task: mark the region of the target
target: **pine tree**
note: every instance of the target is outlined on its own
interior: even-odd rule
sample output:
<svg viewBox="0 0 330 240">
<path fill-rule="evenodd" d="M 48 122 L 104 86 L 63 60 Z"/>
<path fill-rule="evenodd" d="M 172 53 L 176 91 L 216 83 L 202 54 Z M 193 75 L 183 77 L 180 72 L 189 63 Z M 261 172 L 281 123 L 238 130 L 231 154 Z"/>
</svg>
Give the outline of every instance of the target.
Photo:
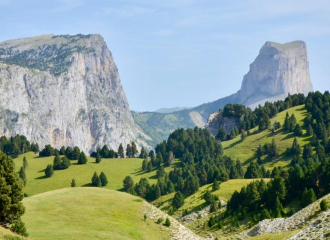
<svg viewBox="0 0 330 240">
<path fill-rule="evenodd" d="M 215 218 L 212 216 L 211 216 L 208 222 L 208 225 L 210 228 L 216 224 Z"/>
<path fill-rule="evenodd" d="M 220 186 L 216 179 L 215 179 L 213 184 L 212 187 L 213 191 L 219 190 L 220 188 Z"/>
<path fill-rule="evenodd" d="M 302 136 L 303 134 L 303 132 L 301 126 L 298 124 L 296 124 L 294 130 L 295 137 L 296 136 Z"/>
<path fill-rule="evenodd" d="M 313 189 L 312 188 L 310 189 L 306 192 L 306 188 L 305 190 L 302 197 L 302 203 L 303 207 L 305 207 L 310 204 L 316 201 L 317 199 L 317 198 Z"/>
<path fill-rule="evenodd" d="M 308 136 L 312 136 L 314 133 L 312 126 L 309 124 L 307 128 L 307 134 Z"/>
<path fill-rule="evenodd" d="M 96 172 L 93 174 L 92 181 L 91 179 L 92 183 L 92 186 L 99 187 L 103 186 L 102 185 L 101 181 L 99 177 Z"/>
<path fill-rule="evenodd" d="M 60 169 L 61 169 L 61 161 L 59 153 L 56 153 L 55 158 L 54 156 L 53 167 L 55 170 Z"/>
<path fill-rule="evenodd" d="M 291 148 L 290 150 L 291 154 L 296 155 L 300 155 L 301 153 L 301 148 L 299 144 L 298 145 L 298 141 L 296 137 L 295 137 Z"/>
<path fill-rule="evenodd" d="M 306 144 L 305 146 L 304 144 L 303 157 L 303 158 L 307 160 L 308 158 L 312 157 L 313 153 L 313 150 L 311 144 Z"/>
<path fill-rule="evenodd" d="M 149 160 L 147 167 L 147 172 L 151 172 L 153 167 L 152 164 L 151 160 L 150 162 Z"/>
<path fill-rule="evenodd" d="M 76 183 L 74 178 L 73 180 L 72 178 L 71 187 L 76 187 Z"/>
<path fill-rule="evenodd" d="M 65 169 L 69 168 L 69 167 L 71 164 L 70 160 L 65 156 L 63 158 L 62 156 L 61 163 L 61 169 Z"/>
<path fill-rule="evenodd" d="M 120 144 L 118 150 L 118 155 L 120 158 L 124 158 L 124 149 L 122 145 L 123 144 Z"/>
<path fill-rule="evenodd" d="M 268 210 L 267 209 L 263 209 L 261 214 L 261 218 L 264 219 L 270 219 L 271 217 L 271 216 Z"/>
<path fill-rule="evenodd" d="M 130 177 L 132 176 L 126 176 L 124 180 L 123 181 L 123 186 L 126 192 L 130 192 L 130 191 L 134 186 L 134 182 L 132 178 Z"/>
<path fill-rule="evenodd" d="M 81 153 L 79 147 L 75 146 L 71 155 L 71 158 L 69 159 L 73 160 L 77 160 L 80 156 Z"/>
<path fill-rule="evenodd" d="M 28 166 L 28 163 L 26 158 L 24 155 L 23 160 L 23 166 L 24 170 L 26 170 Z"/>
<path fill-rule="evenodd" d="M 49 164 L 49 166 L 48 164 L 45 170 L 45 176 L 48 178 L 52 176 L 54 172 L 53 165 Z"/>
<path fill-rule="evenodd" d="M 290 118 L 290 129 L 288 129 L 292 132 L 293 132 L 296 126 L 296 124 L 297 122 L 294 114 L 292 114 Z"/>
<path fill-rule="evenodd" d="M 87 162 L 87 158 L 83 151 L 82 151 L 79 156 L 78 163 L 79 164 L 86 164 Z"/>
<path fill-rule="evenodd" d="M 277 157 L 278 153 L 278 149 L 274 138 L 272 139 L 272 143 L 269 145 L 268 154 L 272 159 L 275 159 Z"/>
<path fill-rule="evenodd" d="M 322 211 L 326 211 L 328 208 L 328 207 L 327 203 L 325 199 L 323 199 L 320 203 L 320 208 Z"/>
<path fill-rule="evenodd" d="M 132 157 L 136 156 L 134 155 L 138 153 L 137 147 L 135 143 L 136 142 L 133 142 L 131 143 Z"/>
<path fill-rule="evenodd" d="M 175 209 L 179 209 L 182 205 L 183 207 L 184 202 L 184 198 L 180 191 L 178 191 L 175 195 L 172 201 L 172 205 Z"/>
<path fill-rule="evenodd" d="M 65 155 L 65 148 L 63 145 L 60 149 L 59 154 L 61 155 Z"/>
<path fill-rule="evenodd" d="M 284 130 L 289 131 L 291 127 L 291 124 L 288 112 L 286 112 L 286 115 L 285 120 L 283 126 Z"/>
<path fill-rule="evenodd" d="M 101 157 L 99 152 L 98 151 L 96 157 L 95 161 L 96 163 L 100 163 L 101 161 Z"/>
<path fill-rule="evenodd" d="M 143 171 L 147 170 L 148 164 L 148 159 L 144 159 L 142 165 L 142 171 Z"/>
<path fill-rule="evenodd" d="M 165 226 L 170 227 L 171 225 L 171 223 L 168 217 L 167 219 L 166 217 Z"/>
<path fill-rule="evenodd" d="M 19 175 L 22 180 L 24 184 L 25 187 L 27 182 L 26 176 L 25 169 L 24 167 L 23 167 L 21 167 L 19 173 Z"/>
<path fill-rule="evenodd" d="M 143 159 L 148 157 L 148 155 L 143 146 L 141 149 L 141 151 L 139 157 L 140 158 L 142 158 Z"/>
<path fill-rule="evenodd" d="M 101 183 L 102 186 L 106 186 L 108 183 L 108 181 L 106 176 L 103 171 L 102 173 L 101 171 L 100 178 L 99 176 Z"/>
</svg>

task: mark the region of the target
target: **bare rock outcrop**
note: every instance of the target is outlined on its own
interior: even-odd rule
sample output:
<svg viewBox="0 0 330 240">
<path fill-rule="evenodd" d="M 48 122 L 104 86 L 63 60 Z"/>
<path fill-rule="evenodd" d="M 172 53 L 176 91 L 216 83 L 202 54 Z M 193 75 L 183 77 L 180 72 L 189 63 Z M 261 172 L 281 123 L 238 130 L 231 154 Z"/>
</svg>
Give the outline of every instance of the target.
<svg viewBox="0 0 330 240">
<path fill-rule="evenodd" d="M 288 94 L 302 93 L 306 95 L 313 90 L 313 87 L 310 79 L 309 64 L 307 54 L 307 50 L 305 42 L 301 41 L 295 41 L 283 44 L 267 41 L 261 49 L 259 54 L 254 62 L 250 66 L 249 72 L 244 76 L 241 88 L 239 94 L 242 103 L 247 106 L 259 101 L 279 95 L 285 96 Z"/>
<path fill-rule="evenodd" d="M 225 129 L 228 134 L 236 127 L 239 127 L 239 119 L 234 117 L 224 117 L 223 115 L 223 111 L 219 111 L 219 112 L 212 113 L 209 117 L 205 126 L 205 128 L 209 130 L 212 135 L 216 136 L 218 133 L 220 128 L 221 128 Z"/>
<path fill-rule="evenodd" d="M 4 41 L 0 45 L 0 135 L 11 136 L 17 134 L 25 135 L 30 141 L 38 143 L 42 148 L 45 144 L 50 144 L 55 147 L 76 145 L 85 151 L 95 150 L 97 146 L 102 146 L 106 144 L 116 150 L 121 142 L 124 146 L 135 139 L 139 133 L 135 126 L 113 57 L 101 36 L 92 34 L 92 35 L 61 36 L 45 35 L 32 38 Z"/>
</svg>

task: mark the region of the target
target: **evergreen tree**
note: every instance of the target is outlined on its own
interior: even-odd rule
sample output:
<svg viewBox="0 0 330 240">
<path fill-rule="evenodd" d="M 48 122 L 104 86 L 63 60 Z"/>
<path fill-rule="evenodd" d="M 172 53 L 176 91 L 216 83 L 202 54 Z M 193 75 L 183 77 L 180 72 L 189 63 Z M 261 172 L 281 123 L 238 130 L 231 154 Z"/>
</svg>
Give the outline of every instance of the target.
<svg viewBox="0 0 330 240">
<path fill-rule="evenodd" d="M 77 160 L 80 156 L 80 151 L 79 147 L 75 146 L 71 155 L 71 158 L 69 159 L 73 160 Z"/>
<path fill-rule="evenodd" d="M 108 181 L 106 176 L 103 171 L 102 173 L 101 171 L 100 178 L 99 176 L 101 183 L 102 186 L 106 186 L 108 183 Z"/>
<path fill-rule="evenodd" d="M 248 179 L 259 178 L 261 177 L 261 172 L 259 167 L 257 163 L 251 162 L 247 169 L 246 174 L 245 172 L 244 178 Z"/>
<path fill-rule="evenodd" d="M 134 155 L 138 153 L 137 147 L 135 143 L 136 142 L 132 142 L 131 146 L 132 156 L 132 157 L 136 156 Z"/>
<path fill-rule="evenodd" d="M 153 167 L 151 161 L 149 161 L 147 167 L 147 172 L 151 172 Z"/>
<path fill-rule="evenodd" d="M 328 208 L 328 207 L 327 203 L 325 199 L 323 199 L 320 203 L 320 208 L 322 211 L 326 211 Z"/>
<path fill-rule="evenodd" d="M 165 226 L 170 227 L 171 225 L 171 223 L 168 217 L 167 219 L 166 217 Z"/>
<path fill-rule="evenodd" d="M 148 164 L 148 160 L 146 159 L 144 159 L 142 165 L 142 171 L 143 171 L 147 170 Z"/>
<path fill-rule="evenodd" d="M 123 144 L 120 144 L 118 150 L 118 155 L 120 158 L 124 158 L 124 149 L 122 145 Z"/>
<path fill-rule="evenodd" d="M 217 135 L 216 134 L 216 139 L 220 141 L 224 141 L 227 140 L 227 133 L 225 129 L 224 128 L 220 128 L 220 129 Z"/>
<path fill-rule="evenodd" d="M 61 161 L 59 153 L 56 153 L 55 158 L 54 156 L 53 167 L 55 170 L 60 169 L 61 169 Z"/>
<path fill-rule="evenodd" d="M 86 156 L 83 151 L 81 152 L 80 153 L 78 161 L 78 164 L 87 164 L 87 160 L 88 161 Z"/>
<path fill-rule="evenodd" d="M 212 216 L 211 216 L 208 222 L 208 225 L 210 228 L 216 224 L 215 218 Z"/>
<path fill-rule="evenodd" d="M 143 159 L 148 157 L 148 155 L 143 146 L 141 149 L 141 151 L 139 157 L 140 158 L 142 158 Z"/>
<path fill-rule="evenodd" d="M 49 164 L 49 166 L 48 164 L 45 170 L 45 176 L 48 178 L 52 176 L 54 172 L 53 165 Z"/>
<path fill-rule="evenodd" d="M 163 166 L 159 166 L 161 167 L 158 169 L 156 174 L 158 178 L 159 179 L 164 177 L 166 173 Z"/>
<path fill-rule="evenodd" d="M 28 237 L 28 235 L 24 222 L 21 221 L 21 219 L 16 219 L 18 220 L 14 220 L 12 226 L 11 224 L 10 230 L 23 236 Z M 17 240 L 18 239 L 21 239 L 19 238 L 17 236 Z M 14 238 L 12 239 L 16 239 L 16 237 Z"/>
<path fill-rule="evenodd" d="M 313 150 L 311 144 L 306 144 L 305 146 L 304 144 L 303 157 L 303 158 L 307 160 L 309 158 L 313 156 Z"/>
<path fill-rule="evenodd" d="M 184 198 L 180 191 L 178 191 L 175 195 L 172 201 L 172 205 L 175 209 L 179 209 L 182 205 L 183 207 L 184 202 Z"/>
<path fill-rule="evenodd" d="M 307 134 L 308 136 L 312 136 L 314 133 L 312 126 L 309 124 L 307 128 Z"/>
<path fill-rule="evenodd" d="M 25 187 L 27 182 L 26 176 L 25 169 L 24 167 L 23 167 L 21 167 L 19 173 L 19 175 L 22 180 L 24 184 Z"/>
<path fill-rule="evenodd" d="M 133 188 L 134 187 L 134 183 L 133 179 L 129 176 L 126 176 L 124 180 L 123 181 L 123 186 L 126 192 L 130 192 Z"/>
<path fill-rule="evenodd" d="M 72 178 L 71 187 L 76 187 L 76 183 L 74 178 L 73 180 Z"/>
<path fill-rule="evenodd" d="M 241 131 L 241 141 L 244 141 L 245 140 L 247 135 L 245 130 L 243 128 Z"/>
<path fill-rule="evenodd" d="M 213 191 L 219 190 L 220 188 L 220 186 L 216 179 L 215 179 L 213 184 L 212 187 Z"/>
<path fill-rule="evenodd" d="M 306 188 L 305 190 L 302 197 L 302 203 L 303 207 L 305 207 L 310 204 L 316 201 L 317 199 L 314 191 L 312 188 L 307 191 L 306 192 Z"/>
<path fill-rule="evenodd" d="M 72 152 L 73 152 L 71 147 L 68 146 L 65 151 L 65 156 L 66 156 L 70 159 L 72 159 Z"/>
<path fill-rule="evenodd" d="M 65 148 L 63 145 L 60 149 L 59 154 L 61 155 L 65 155 Z"/>
<path fill-rule="evenodd" d="M 209 190 L 207 190 L 205 194 L 204 193 L 203 198 L 207 204 L 210 204 L 214 202 L 215 201 L 215 197 L 211 194 Z"/>
<path fill-rule="evenodd" d="M 95 161 L 96 163 L 100 163 L 101 161 L 101 157 L 99 152 L 98 151 L 96 157 Z"/>
<path fill-rule="evenodd" d="M 294 114 L 292 114 L 290 118 L 290 129 L 288 129 L 292 132 L 293 132 L 296 126 L 297 122 Z"/>
<path fill-rule="evenodd" d="M 127 144 L 126 151 L 126 157 L 131 158 L 133 156 L 132 149 L 131 145 L 129 144 Z"/>
<path fill-rule="evenodd" d="M 28 163 L 26 158 L 24 155 L 23 160 L 23 166 L 24 170 L 26 170 L 28 166 Z"/>
<path fill-rule="evenodd" d="M 286 114 L 285 120 L 283 126 L 284 130 L 289 131 L 290 131 L 291 127 L 291 124 L 288 112 Z"/>
<path fill-rule="evenodd" d="M 272 139 L 272 143 L 269 145 L 268 154 L 272 159 L 275 159 L 277 157 L 278 153 L 278 149 L 274 138 Z"/>
<path fill-rule="evenodd" d="M 296 124 L 294 130 L 295 137 L 296 136 L 302 136 L 303 134 L 303 132 L 301 126 L 298 124 Z"/>
<path fill-rule="evenodd" d="M 93 175 L 91 182 L 92 180 L 92 186 L 99 187 L 103 186 L 102 185 L 100 178 L 97 174 L 96 171 Z"/>
<path fill-rule="evenodd" d="M 291 148 L 290 150 L 291 154 L 296 155 L 300 155 L 301 153 L 301 148 L 299 144 L 298 145 L 298 141 L 296 137 L 295 137 Z"/>
<path fill-rule="evenodd" d="M 271 216 L 268 210 L 267 209 L 263 209 L 261 215 L 261 219 L 271 219 Z"/>
</svg>

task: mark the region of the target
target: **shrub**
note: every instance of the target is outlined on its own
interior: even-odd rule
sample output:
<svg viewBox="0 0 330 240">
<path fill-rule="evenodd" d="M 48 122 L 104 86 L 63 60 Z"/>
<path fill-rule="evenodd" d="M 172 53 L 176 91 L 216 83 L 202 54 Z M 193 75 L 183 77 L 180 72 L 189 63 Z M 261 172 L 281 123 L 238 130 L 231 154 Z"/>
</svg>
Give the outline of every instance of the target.
<svg viewBox="0 0 330 240">
<path fill-rule="evenodd" d="M 170 220 L 168 219 L 170 218 L 166 218 L 165 225 L 165 226 L 169 227 L 171 224 Z"/>
<path fill-rule="evenodd" d="M 12 231 L 26 237 L 28 236 L 24 222 L 23 223 L 20 219 L 15 221 L 14 221 L 10 228 L 11 230 Z"/>
<path fill-rule="evenodd" d="M 157 224 L 161 224 L 164 220 L 163 218 L 159 218 L 158 217 Z"/>
<path fill-rule="evenodd" d="M 322 211 L 326 211 L 328 208 L 328 207 L 327 203 L 325 199 L 323 199 L 320 203 L 320 207 Z"/>
<path fill-rule="evenodd" d="M 51 164 L 47 165 L 47 166 L 45 170 L 45 176 L 48 178 L 52 176 L 54 172 L 53 166 Z"/>
</svg>

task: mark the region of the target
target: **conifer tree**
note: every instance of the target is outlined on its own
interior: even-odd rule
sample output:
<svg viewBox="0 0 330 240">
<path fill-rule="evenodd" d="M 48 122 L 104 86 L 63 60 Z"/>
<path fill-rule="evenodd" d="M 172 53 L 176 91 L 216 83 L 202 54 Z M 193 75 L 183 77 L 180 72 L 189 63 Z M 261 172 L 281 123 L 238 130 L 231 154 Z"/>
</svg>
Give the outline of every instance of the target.
<svg viewBox="0 0 330 240">
<path fill-rule="evenodd" d="M 308 136 L 312 136 L 314 133 L 312 126 L 309 124 L 307 128 L 307 134 Z"/>
<path fill-rule="evenodd" d="M 296 155 L 300 155 L 301 153 L 301 148 L 299 144 L 298 145 L 298 141 L 296 137 L 295 137 L 291 148 L 290 150 L 291 154 Z"/>
<path fill-rule="evenodd" d="M 96 157 L 95 161 L 96 163 L 100 163 L 101 161 L 101 157 L 99 152 L 98 151 Z"/>
<path fill-rule="evenodd" d="M 124 180 L 123 181 L 123 186 L 126 192 L 130 192 L 130 191 L 134 186 L 134 182 L 132 178 L 130 177 L 132 176 L 126 176 Z"/>
<path fill-rule="evenodd" d="M 24 155 L 23 160 L 23 166 L 24 170 L 26 170 L 28 166 L 28 163 L 26 158 Z"/>
<path fill-rule="evenodd" d="M 220 188 L 220 186 L 216 179 L 215 179 L 212 186 L 213 191 L 219 190 Z"/>
<path fill-rule="evenodd" d="M 172 202 L 172 206 L 176 209 L 181 208 L 179 207 L 183 206 L 184 202 L 184 198 L 180 191 L 178 191 L 175 195 Z"/>
<path fill-rule="evenodd" d="M 303 132 L 301 126 L 298 124 L 296 124 L 294 130 L 295 137 L 296 136 L 302 136 L 303 134 Z"/>
<path fill-rule="evenodd" d="M 21 167 L 19 173 L 19 175 L 22 180 L 24 184 L 25 187 L 27 182 L 26 176 L 25 169 L 24 167 L 23 167 Z"/>
<path fill-rule="evenodd" d="M 92 186 L 99 187 L 103 186 L 102 185 L 100 178 L 97 174 L 96 171 L 93 175 L 92 180 Z"/>
<path fill-rule="evenodd" d="M 70 160 L 65 156 L 63 158 L 62 156 L 61 163 L 61 169 L 65 169 L 69 168 L 69 167 L 71 164 Z"/>
<path fill-rule="evenodd" d="M 72 179 L 71 183 L 71 187 L 76 187 L 76 184 L 75 179 Z"/>
<path fill-rule="evenodd" d="M 326 211 L 328 208 L 328 207 L 327 203 L 325 199 L 323 199 L 320 203 L 320 208 L 322 211 Z"/>
<path fill-rule="evenodd" d="M 53 165 L 49 164 L 49 166 L 48 164 L 45 170 L 45 176 L 48 178 L 52 176 L 54 172 Z"/>
<path fill-rule="evenodd" d="M 108 183 L 108 181 L 106 176 L 103 171 L 102 173 L 101 171 L 100 178 L 99 176 L 101 183 L 102 186 L 106 186 Z"/>
<path fill-rule="evenodd" d="M 120 158 L 124 158 L 124 149 L 122 145 L 123 144 L 120 144 L 118 150 L 118 155 Z"/>
<path fill-rule="evenodd" d="M 153 162 L 149 161 L 147 167 L 147 171 L 150 172 L 152 171 L 153 165 L 152 167 L 152 163 Z"/>
<path fill-rule="evenodd" d="M 167 219 L 166 217 L 165 226 L 170 227 L 171 225 L 171 223 L 168 217 Z"/>
<path fill-rule="evenodd" d="M 144 159 L 142 165 L 142 171 L 143 171 L 147 170 L 148 164 L 148 160 L 146 159 Z"/>
<path fill-rule="evenodd" d="M 83 151 L 82 151 L 79 156 L 78 163 L 79 164 L 86 164 L 87 162 L 87 158 Z"/>
<path fill-rule="evenodd" d="M 272 141 L 273 142 L 269 145 L 268 154 L 272 159 L 275 159 L 276 158 L 278 154 L 278 150 L 275 140 L 275 138 L 273 138 Z"/>
<path fill-rule="evenodd" d="M 55 158 L 54 156 L 53 167 L 55 169 L 61 169 L 61 161 L 59 153 L 56 153 Z"/>
</svg>

